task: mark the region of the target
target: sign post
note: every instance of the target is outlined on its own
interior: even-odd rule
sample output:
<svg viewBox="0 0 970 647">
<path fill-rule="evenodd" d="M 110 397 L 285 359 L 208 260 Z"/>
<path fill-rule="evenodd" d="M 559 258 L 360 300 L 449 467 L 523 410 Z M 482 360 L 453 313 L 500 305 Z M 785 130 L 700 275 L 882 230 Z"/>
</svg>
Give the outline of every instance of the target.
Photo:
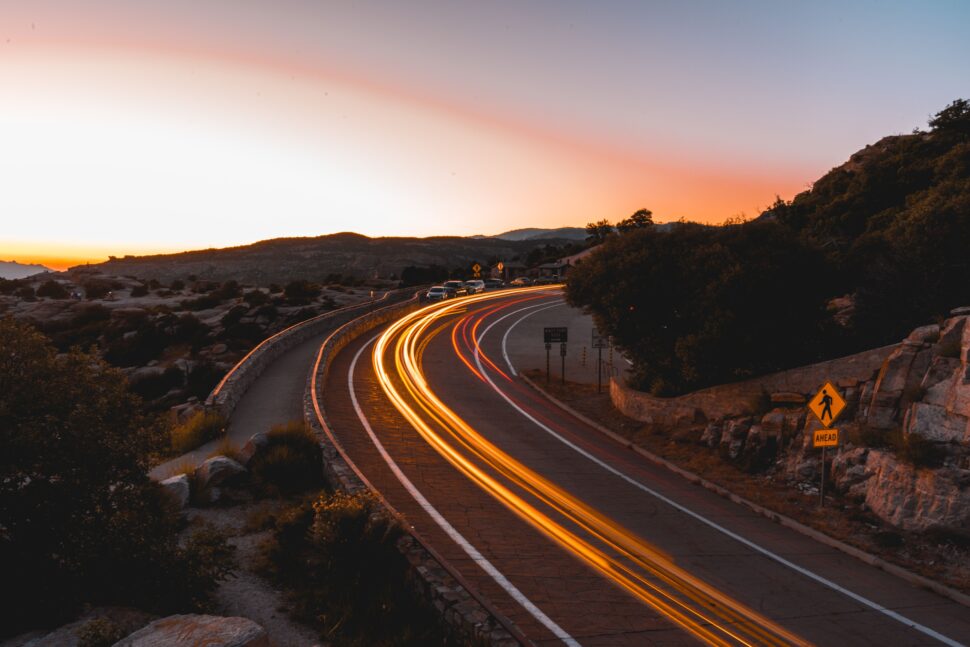
<svg viewBox="0 0 970 647">
<path fill-rule="evenodd" d="M 824 428 L 813 433 L 813 447 L 822 447 L 820 491 L 819 506 L 824 505 L 824 493 L 826 462 L 826 451 L 828 447 L 837 447 L 839 443 L 839 430 L 830 427 L 846 407 L 846 403 L 837 388 L 831 382 L 827 382 L 808 403 L 809 410 L 818 418 Z"/>
<path fill-rule="evenodd" d="M 547 383 L 549 383 L 550 377 L 550 351 L 553 343 L 560 343 L 560 352 L 562 359 L 562 383 L 564 383 L 566 344 L 568 340 L 568 327 L 544 327 L 544 339 L 547 356 Z"/>
<path fill-rule="evenodd" d="M 600 334 L 595 327 L 591 332 L 592 340 L 591 344 L 593 348 L 596 348 L 598 352 L 597 371 L 598 380 L 597 381 L 597 393 L 601 393 L 602 389 L 602 366 L 603 362 L 602 355 L 603 348 L 607 347 L 608 339 Z"/>
<path fill-rule="evenodd" d="M 472 267 L 474 278 L 478 279 L 481 275 L 481 269 L 482 269 L 480 264 L 476 262 L 477 263 L 474 263 Z"/>
</svg>

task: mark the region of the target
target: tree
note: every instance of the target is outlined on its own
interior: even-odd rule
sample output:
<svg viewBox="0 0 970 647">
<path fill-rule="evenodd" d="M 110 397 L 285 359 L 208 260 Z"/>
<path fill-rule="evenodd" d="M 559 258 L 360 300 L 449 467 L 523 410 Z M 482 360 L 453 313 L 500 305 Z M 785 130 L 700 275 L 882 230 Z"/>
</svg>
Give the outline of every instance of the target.
<svg viewBox="0 0 970 647">
<path fill-rule="evenodd" d="M 839 352 L 822 341 L 827 340 L 825 303 L 835 283 L 830 281 L 820 254 L 777 223 L 751 223 L 743 226 L 722 228 L 685 224 L 665 233 L 649 227 L 611 238 L 571 272 L 566 294 L 570 302 L 591 312 L 601 330 L 612 337 L 634 362 L 634 386 L 661 395 L 671 395 L 721 383 L 735 381 L 816 360 L 820 354 Z"/>
<path fill-rule="evenodd" d="M 616 227 L 619 233 L 626 233 L 633 230 L 645 228 L 654 225 L 653 221 L 652 212 L 647 209 L 639 209 L 629 217 L 617 223 Z"/>
<path fill-rule="evenodd" d="M 604 242 L 607 237 L 614 233 L 614 228 L 608 220 L 604 219 L 597 222 L 588 223 L 585 228 L 587 233 L 587 242 L 595 245 Z"/>
<path fill-rule="evenodd" d="M 970 135 L 970 103 L 965 99 L 957 99 L 937 114 L 928 122 L 934 132 L 954 133 L 964 136 Z"/>
<path fill-rule="evenodd" d="M 294 280 L 287 284 L 284 290 L 284 295 L 287 301 L 293 305 L 305 305 L 321 293 L 321 289 L 319 285 L 303 280 Z"/>
<path fill-rule="evenodd" d="M 129 392 L 124 374 L 107 366 L 95 356 L 75 350 L 60 357 L 39 332 L 9 318 L 0 320 L 0 571 L 15 596 L 8 598 L 0 629 L 0 637 L 28 628 L 68 620 L 82 603 L 135 605 L 157 610 L 188 608 L 201 601 L 227 569 L 227 560 L 202 553 L 199 542 L 184 548 L 178 544 L 178 517 L 161 488 L 146 477 L 151 455 L 163 443 L 163 433 L 140 415 L 140 401 Z M 224 545 L 212 537 L 201 542 L 210 549 L 224 552 Z"/>
<path fill-rule="evenodd" d="M 69 294 L 65 288 L 59 283 L 51 279 L 42 284 L 37 290 L 36 295 L 40 297 L 48 297 L 54 299 L 65 299 L 69 297 Z"/>
</svg>

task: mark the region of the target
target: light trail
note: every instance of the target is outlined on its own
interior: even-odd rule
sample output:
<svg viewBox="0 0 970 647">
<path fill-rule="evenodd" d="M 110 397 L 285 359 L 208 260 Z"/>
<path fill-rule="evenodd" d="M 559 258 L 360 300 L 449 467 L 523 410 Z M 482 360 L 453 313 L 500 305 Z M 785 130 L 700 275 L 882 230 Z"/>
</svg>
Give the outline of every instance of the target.
<svg viewBox="0 0 970 647">
<path fill-rule="evenodd" d="M 769 645 L 806 644 L 803 640 L 760 614 L 729 597 L 675 565 L 672 560 L 639 537 L 506 454 L 475 431 L 440 400 L 429 387 L 420 365 L 432 325 L 464 307 L 506 295 L 485 294 L 467 297 L 458 302 L 429 306 L 394 323 L 376 342 L 373 354 L 375 372 L 388 398 L 415 429 L 449 463 L 516 514 L 601 574 L 700 640 L 713 645 Z M 448 442 L 446 436 L 457 440 L 459 446 L 594 537 L 604 548 L 598 548 L 525 500 Z M 467 344 L 467 319 L 454 327 L 451 342 L 464 363 L 481 380 L 485 376 L 464 357 L 459 346 L 459 334 Z M 393 370 L 387 369 L 387 356 L 393 357 Z M 474 344 L 478 323 L 472 327 L 471 340 Z M 545 287 L 521 292 L 543 293 Z M 400 381 L 404 394 L 394 382 Z"/>
</svg>

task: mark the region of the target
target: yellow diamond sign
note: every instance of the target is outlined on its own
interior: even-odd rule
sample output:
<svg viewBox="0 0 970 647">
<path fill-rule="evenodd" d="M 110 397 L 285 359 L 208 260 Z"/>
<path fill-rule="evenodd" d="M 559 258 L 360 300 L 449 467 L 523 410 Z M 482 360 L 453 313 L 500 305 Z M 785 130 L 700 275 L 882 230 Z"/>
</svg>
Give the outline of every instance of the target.
<svg viewBox="0 0 970 647">
<path fill-rule="evenodd" d="M 846 402 L 842 397 L 837 388 L 830 383 L 832 382 L 827 382 L 812 399 L 808 403 L 809 408 L 825 427 L 830 427 L 839 416 L 846 406 Z"/>
</svg>

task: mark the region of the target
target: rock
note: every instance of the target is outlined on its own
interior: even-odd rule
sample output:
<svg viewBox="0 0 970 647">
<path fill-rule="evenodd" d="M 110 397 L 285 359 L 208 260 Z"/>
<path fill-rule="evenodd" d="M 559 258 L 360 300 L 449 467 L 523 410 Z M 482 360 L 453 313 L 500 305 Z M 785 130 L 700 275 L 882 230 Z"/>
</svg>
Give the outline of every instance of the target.
<svg viewBox="0 0 970 647">
<path fill-rule="evenodd" d="M 778 440 L 784 436 L 789 415 L 784 409 L 775 409 L 762 417 L 759 426 L 765 438 L 774 438 Z"/>
<path fill-rule="evenodd" d="M 180 508 L 185 508 L 189 501 L 191 490 L 189 477 L 185 474 L 180 474 L 163 480 L 160 484 L 165 490 L 178 504 Z"/>
<path fill-rule="evenodd" d="M 907 337 L 905 341 L 920 344 L 925 344 L 934 343 L 940 338 L 940 326 L 935 324 L 920 327 L 915 329 Z"/>
<path fill-rule="evenodd" d="M 802 394 L 794 392 L 778 392 L 770 394 L 770 402 L 774 405 L 778 405 L 801 406 L 806 404 L 807 398 Z"/>
<path fill-rule="evenodd" d="M 959 359 L 940 356 L 935 356 L 932 361 L 930 366 L 924 376 L 920 386 L 924 394 L 921 401 L 925 403 L 940 406 L 945 406 L 950 389 L 960 373 L 961 363 Z"/>
<path fill-rule="evenodd" d="M 842 492 L 857 492 L 863 496 L 865 492 L 864 487 L 860 492 L 856 486 L 863 484 L 872 476 L 865 467 L 869 452 L 869 448 L 859 447 L 846 451 L 838 452 L 832 460 L 831 467 L 831 479 L 837 489 Z"/>
<path fill-rule="evenodd" d="M 260 432 L 251 436 L 242 448 L 239 453 L 241 464 L 248 466 L 254 455 L 258 453 L 261 449 L 267 445 L 269 441 L 268 434 Z"/>
<path fill-rule="evenodd" d="M 967 417 L 949 412 L 941 406 L 923 403 L 915 403 L 909 410 L 904 428 L 904 433 L 915 434 L 932 441 L 958 443 L 962 441 L 967 429 Z"/>
<path fill-rule="evenodd" d="M 709 447 L 713 448 L 719 443 L 722 433 L 722 425 L 717 422 L 709 422 L 706 426 L 700 439 L 700 443 Z"/>
<path fill-rule="evenodd" d="M 238 617 L 223 617 L 203 615 L 174 615 L 156 621 L 116 643 L 113 647 L 193 647 L 199 645 L 210 647 L 270 647 L 268 635 L 260 625 L 246 618 Z"/>
<path fill-rule="evenodd" d="M 869 426 L 881 429 L 888 429 L 893 427 L 897 422 L 899 401 L 908 381 L 910 369 L 918 353 L 918 348 L 908 345 L 901 345 L 890 354 L 883 364 L 876 379 L 872 397 L 868 407 L 868 422 Z"/>
<path fill-rule="evenodd" d="M 228 346 L 222 342 L 211 347 L 211 354 L 215 355 L 219 355 L 224 353 L 228 351 Z"/>
<path fill-rule="evenodd" d="M 133 382 L 148 378 L 158 377 L 164 374 L 165 368 L 158 366 L 148 366 L 144 367 L 138 368 L 129 374 L 129 380 Z"/>
<path fill-rule="evenodd" d="M 954 309 L 950 311 L 950 315 L 955 316 L 967 315 L 970 314 L 970 306 L 959 307 Z"/>
<path fill-rule="evenodd" d="M 944 350 L 958 348 L 961 346 L 965 324 L 966 326 L 967 316 L 958 316 L 946 320 L 943 325 L 937 345 L 939 349 Z"/>
<path fill-rule="evenodd" d="M 200 501 L 214 503 L 218 498 L 219 488 L 225 486 L 233 486 L 242 481 L 247 473 L 245 468 L 235 461 L 225 456 L 219 455 L 205 460 L 195 471 L 195 479 L 198 489 L 197 495 Z"/>
<path fill-rule="evenodd" d="M 870 474 L 866 492 L 866 504 L 874 513 L 885 521 L 904 530 L 923 531 L 932 529 L 970 536 L 970 471 L 959 469 L 916 470 L 913 466 L 899 461 L 889 451 L 871 450 L 866 465 L 866 470 Z"/>
</svg>

